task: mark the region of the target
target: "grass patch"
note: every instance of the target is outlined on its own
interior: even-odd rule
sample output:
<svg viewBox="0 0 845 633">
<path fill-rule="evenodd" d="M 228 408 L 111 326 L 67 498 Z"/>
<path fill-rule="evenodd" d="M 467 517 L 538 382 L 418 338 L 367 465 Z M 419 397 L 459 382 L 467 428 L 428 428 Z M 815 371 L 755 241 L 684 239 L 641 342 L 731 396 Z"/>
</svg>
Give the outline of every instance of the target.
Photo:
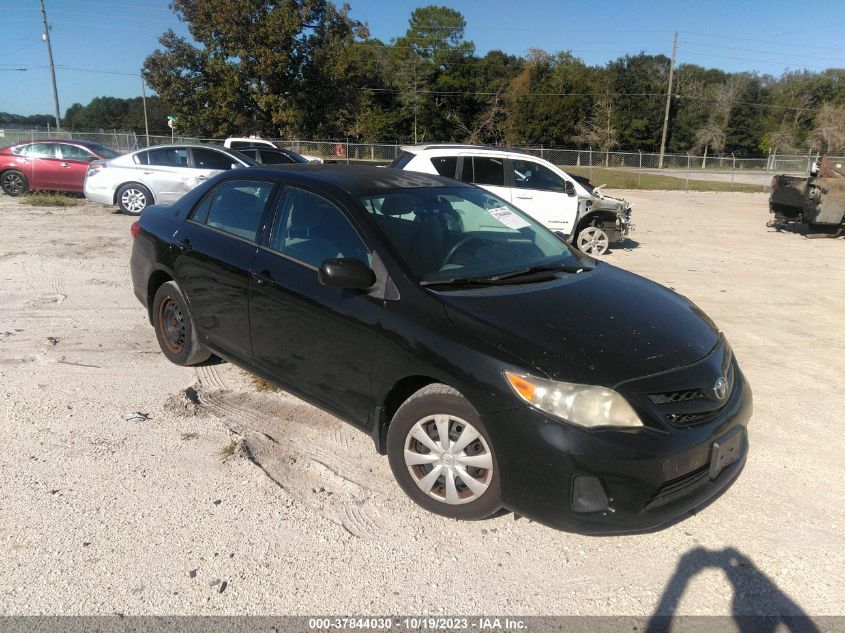
<svg viewBox="0 0 845 633">
<path fill-rule="evenodd" d="M 635 171 L 598 167 L 593 167 L 591 179 L 595 185 L 607 184 L 607 189 L 636 189 L 686 191 L 710 191 L 761 192 L 763 187 L 747 184 L 732 184 L 728 182 L 709 181 L 689 179 L 646 173 L 639 174 Z M 583 167 L 561 167 L 564 171 L 584 176 L 590 176 L 590 169 Z"/>
<path fill-rule="evenodd" d="M 281 391 L 279 387 L 272 383 L 261 378 L 256 376 L 251 376 L 251 382 L 255 390 L 259 392 L 277 392 Z"/>
<path fill-rule="evenodd" d="M 76 206 L 82 203 L 81 199 L 53 193 L 35 193 L 26 195 L 21 198 L 21 203 L 33 206 L 44 207 L 65 207 Z"/>
<path fill-rule="evenodd" d="M 188 432 L 186 433 L 182 433 L 180 438 L 184 441 L 196 440 L 199 436 L 198 433 L 192 432 Z"/>
<path fill-rule="evenodd" d="M 235 455 L 238 446 L 238 442 L 234 440 L 230 440 L 230 442 L 219 451 L 219 456 L 224 460 Z"/>
</svg>

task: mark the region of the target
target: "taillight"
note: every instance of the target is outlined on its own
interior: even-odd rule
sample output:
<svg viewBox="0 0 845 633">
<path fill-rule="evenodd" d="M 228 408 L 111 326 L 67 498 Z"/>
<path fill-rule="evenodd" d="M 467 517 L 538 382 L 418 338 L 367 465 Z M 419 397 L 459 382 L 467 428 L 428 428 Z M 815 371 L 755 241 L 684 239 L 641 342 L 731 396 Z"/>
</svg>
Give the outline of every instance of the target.
<svg viewBox="0 0 845 633">
<path fill-rule="evenodd" d="M 140 221 L 136 221 L 131 224 L 130 230 L 132 238 L 135 239 L 141 231 L 141 228 Z"/>
<path fill-rule="evenodd" d="M 86 173 L 86 177 L 90 177 L 98 173 L 102 169 L 106 168 L 106 163 L 101 161 L 95 161 L 90 162 Z"/>
</svg>

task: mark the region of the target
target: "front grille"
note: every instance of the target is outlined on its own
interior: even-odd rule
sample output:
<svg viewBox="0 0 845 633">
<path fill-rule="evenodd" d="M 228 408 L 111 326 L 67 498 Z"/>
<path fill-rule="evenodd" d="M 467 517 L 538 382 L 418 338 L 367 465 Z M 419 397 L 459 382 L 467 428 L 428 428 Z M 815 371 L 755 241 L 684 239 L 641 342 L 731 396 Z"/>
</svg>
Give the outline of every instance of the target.
<svg viewBox="0 0 845 633">
<path fill-rule="evenodd" d="M 685 475 L 669 481 L 660 486 L 650 501 L 646 504 L 645 509 L 651 509 L 663 505 L 687 493 L 689 489 L 708 477 L 709 473 L 709 464 L 702 467 Z"/>
<path fill-rule="evenodd" d="M 665 419 L 671 424 L 678 426 L 690 426 L 704 422 L 711 418 L 714 412 L 707 412 L 705 413 L 677 414 L 665 414 Z"/>
<path fill-rule="evenodd" d="M 649 398 L 656 404 L 663 404 L 690 401 L 698 399 L 702 399 L 706 397 L 701 389 L 695 388 L 697 389 L 692 389 L 653 394 L 649 394 Z"/>
</svg>

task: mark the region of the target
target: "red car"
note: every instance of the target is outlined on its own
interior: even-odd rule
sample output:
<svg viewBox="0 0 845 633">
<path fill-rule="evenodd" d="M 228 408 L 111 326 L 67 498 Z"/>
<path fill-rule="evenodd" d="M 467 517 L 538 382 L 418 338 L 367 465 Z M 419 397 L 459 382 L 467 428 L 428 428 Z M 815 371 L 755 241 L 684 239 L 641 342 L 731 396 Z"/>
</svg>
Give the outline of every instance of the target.
<svg viewBox="0 0 845 633">
<path fill-rule="evenodd" d="M 0 186 L 5 193 L 12 196 L 17 196 L 32 190 L 47 190 L 71 192 L 82 192 L 87 167 L 92 160 L 115 158 L 120 154 L 100 144 L 83 141 L 69 140 L 50 140 L 26 142 L 0 148 Z"/>
</svg>

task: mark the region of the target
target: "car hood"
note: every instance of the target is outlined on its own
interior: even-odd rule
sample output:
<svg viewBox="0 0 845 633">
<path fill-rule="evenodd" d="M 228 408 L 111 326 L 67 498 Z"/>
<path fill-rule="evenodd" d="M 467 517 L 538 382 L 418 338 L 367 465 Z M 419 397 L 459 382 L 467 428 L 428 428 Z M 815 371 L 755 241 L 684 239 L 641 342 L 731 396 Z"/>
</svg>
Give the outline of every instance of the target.
<svg viewBox="0 0 845 633">
<path fill-rule="evenodd" d="M 706 356 L 718 342 L 719 334 L 715 325 L 698 307 L 681 295 L 646 279 L 604 263 L 598 263 L 595 269 L 547 282 L 456 291 L 444 290 L 437 293 L 444 304 L 448 318 L 467 335 L 474 335 L 524 361 L 526 371 L 539 372 L 553 379 L 612 387 L 624 381 L 657 373 L 690 364 Z"/>
</svg>

